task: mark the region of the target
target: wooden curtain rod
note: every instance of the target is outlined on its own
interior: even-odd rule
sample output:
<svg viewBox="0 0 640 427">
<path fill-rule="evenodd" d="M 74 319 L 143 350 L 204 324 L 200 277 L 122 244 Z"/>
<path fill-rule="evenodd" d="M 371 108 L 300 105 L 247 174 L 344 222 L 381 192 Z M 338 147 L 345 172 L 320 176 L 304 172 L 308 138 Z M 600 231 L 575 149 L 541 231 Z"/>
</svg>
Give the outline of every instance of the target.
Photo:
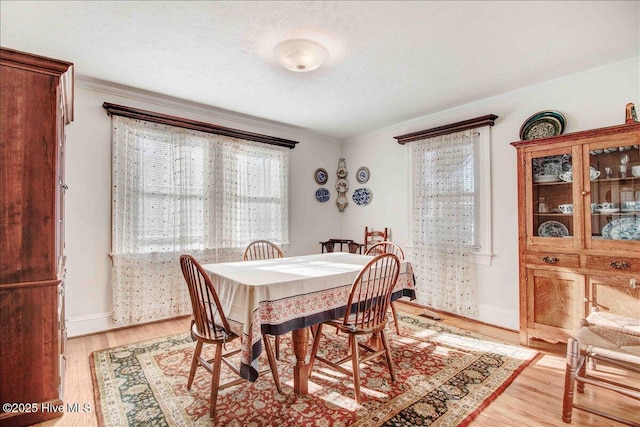
<svg viewBox="0 0 640 427">
<path fill-rule="evenodd" d="M 104 102 L 102 106 L 106 109 L 108 115 L 114 115 L 178 127 L 247 140 L 273 145 L 285 147 L 293 149 L 298 142 L 271 136 L 240 130 L 178 117 L 125 106 Z"/>
<path fill-rule="evenodd" d="M 495 121 L 499 116 L 491 114 L 467 120 L 446 125 L 429 129 L 394 137 L 399 144 L 403 145 L 409 142 L 462 131 L 485 126 L 493 126 Z"/>
</svg>

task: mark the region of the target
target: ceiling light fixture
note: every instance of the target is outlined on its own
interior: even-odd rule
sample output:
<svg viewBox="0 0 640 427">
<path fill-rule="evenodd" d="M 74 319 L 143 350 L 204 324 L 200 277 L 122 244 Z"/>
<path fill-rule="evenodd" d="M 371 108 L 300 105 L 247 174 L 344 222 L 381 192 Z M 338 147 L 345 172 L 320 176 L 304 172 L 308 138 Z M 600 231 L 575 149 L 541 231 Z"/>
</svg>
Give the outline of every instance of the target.
<svg viewBox="0 0 640 427">
<path fill-rule="evenodd" d="M 283 66 L 288 69 L 295 72 L 306 72 L 311 71 L 317 68 L 325 61 L 328 56 L 328 51 L 321 45 L 313 41 L 305 39 L 292 39 L 279 43 L 274 50 L 275 55 Z"/>
</svg>

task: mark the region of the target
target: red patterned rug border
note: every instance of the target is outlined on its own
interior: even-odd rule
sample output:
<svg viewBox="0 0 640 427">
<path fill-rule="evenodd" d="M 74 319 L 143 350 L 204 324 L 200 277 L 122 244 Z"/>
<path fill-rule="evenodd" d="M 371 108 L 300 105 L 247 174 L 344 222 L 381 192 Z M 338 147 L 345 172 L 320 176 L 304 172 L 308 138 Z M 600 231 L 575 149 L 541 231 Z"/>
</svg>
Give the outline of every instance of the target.
<svg viewBox="0 0 640 427">
<path fill-rule="evenodd" d="M 441 392 L 449 380 L 460 381 L 459 375 L 469 367 L 472 360 L 479 362 L 483 355 L 494 354 L 484 346 L 491 345 L 498 349 L 496 354 L 504 354 L 505 361 L 511 361 L 501 369 L 502 374 L 491 373 L 486 381 L 494 382 L 494 388 L 484 386 L 486 392 L 478 394 L 470 391 L 471 401 L 465 396 L 461 404 L 455 402 L 455 397 L 447 397 L 446 402 L 453 402 L 452 407 L 436 417 L 431 425 L 452 425 L 466 427 L 489 405 L 509 387 L 513 382 L 539 355 L 536 351 L 477 333 L 439 322 L 428 320 L 422 317 L 409 315 L 402 313 L 401 315 L 404 325 L 403 335 L 413 340 L 418 339 L 422 340 L 432 348 L 461 354 L 456 358 L 468 358 L 465 366 L 457 363 L 450 367 L 446 365 L 426 377 L 419 371 L 415 371 L 415 375 L 420 378 L 418 383 L 406 383 L 406 390 L 402 393 L 390 396 L 386 402 L 369 402 L 378 405 L 362 412 L 363 408 L 359 408 L 357 418 L 346 423 L 342 421 L 339 425 L 354 425 L 381 426 L 386 424 L 407 426 L 412 425 L 407 419 L 404 411 L 426 404 L 435 404 L 427 394 Z M 181 345 L 187 343 L 188 334 L 182 333 L 169 336 L 146 340 L 139 342 L 96 351 L 89 356 L 92 375 L 94 402 L 99 427 L 120 425 L 124 422 L 135 426 L 136 416 L 122 411 L 121 407 L 114 409 L 114 403 L 108 399 L 124 400 L 118 405 L 124 404 L 127 393 L 120 395 L 121 391 L 117 388 L 113 389 L 118 377 L 113 370 L 110 359 L 105 358 L 105 354 L 126 353 L 139 347 L 144 354 L 146 348 L 166 344 L 168 340 L 182 341 Z M 278 397 L 278 405 L 307 404 L 310 402 L 296 400 L 285 394 Z M 178 424 L 192 425 L 197 421 L 202 422 L 201 418 L 196 417 L 191 419 L 185 418 Z M 165 414 L 167 423 L 173 426 L 175 412 Z M 190 394 L 206 399 L 201 387 L 199 392 L 192 390 Z M 180 416 L 189 416 L 184 409 L 179 408 Z M 374 410 L 374 417 L 363 416 L 370 410 Z M 479 340 L 480 346 L 475 348 L 475 340 Z M 158 403 L 163 403 L 162 396 L 158 396 Z M 340 394 L 348 398 L 349 392 L 345 395 L 343 390 Z M 425 331 L 429 331 L 425 336 L 420 334 Z M 100 369 L 103 370 L 99 378 L 98 373 Z M 295 422 L 294 417 L 287 422 Z M 106 398 L 104 406 L 101 402 Z M 421 415 L 420 410 L 416 414 Z M 219 425 L 216 421 L 213 425 Z M 224 421 L 220 425 L 226 425 Z M 263 425 L 275 425 L 269 423 Z M 475 394 L 476 398 L 471 397 Z"/>
<path fill-rule="evenodd" d="M 484 400 L 482 404 L 480 405 L 465 418 L 457 427 L 465 427 L 471 423 L 477 416 L 506 390 L 512 383 L 533 361 L 537 359 L 540 355 L 539 354 L 534 357 L 524 362 L 514 371 L 510 377 L 506 380 L 493 392 L 491 396 Z"/>
<path fill-rule="evenodd" d="M 94 406 L 98 424 L 100 427 L 105 425 L 100 397 L 100 390 L 95 364 L 95 352 L 90 354 L 89 359 L 92 380 L 93 390 Z"/>
</svg>

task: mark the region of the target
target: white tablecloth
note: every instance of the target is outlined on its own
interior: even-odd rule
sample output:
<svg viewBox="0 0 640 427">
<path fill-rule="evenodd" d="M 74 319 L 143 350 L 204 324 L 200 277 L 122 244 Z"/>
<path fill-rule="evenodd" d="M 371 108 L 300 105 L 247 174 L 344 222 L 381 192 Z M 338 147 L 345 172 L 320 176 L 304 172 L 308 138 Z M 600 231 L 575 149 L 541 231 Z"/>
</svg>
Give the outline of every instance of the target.
<svg viewBox="0 0 640 427">
<path fill-rule="evenodd" d="M 362 268 L 371 260 L 372 256 L 339 252 L 266 260 L 208 264 L 202 265 L 211 277 L 233 332 L 242 338 L 241 376 L 254 382 L 258 375 L 258 357 L 262 351 L 261 334 L 280 335 L 290 331 L 341 317 L 344 313 L 351 285 Z M 405 295 L 415 300 L 415 286 L 412 267 L 408 262 L 402 261 L 399 279 L 393 293 L 393 301 Z"/>
</svg>

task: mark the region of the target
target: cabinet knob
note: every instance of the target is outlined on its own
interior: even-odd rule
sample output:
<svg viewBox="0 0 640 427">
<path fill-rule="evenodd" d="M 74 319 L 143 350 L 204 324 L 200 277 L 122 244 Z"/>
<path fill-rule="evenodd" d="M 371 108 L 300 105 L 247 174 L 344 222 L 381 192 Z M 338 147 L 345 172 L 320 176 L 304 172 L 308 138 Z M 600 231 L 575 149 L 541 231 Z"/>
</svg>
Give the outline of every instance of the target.
<svg viewBox="0 0 640 427">
<path fill-rule="evenodd" d="M 581 195 L 585 196 L 590 193 L 587 191 L 583 190 L 581 193 Z"/>
<path fill-rule="evenodd" d="M 543 256 L 542 259 L 542 261 L 546 263 L 553 264 L 557 263 L 560 260 L 556 257 Z"/>
<path fill-rule="evenodd" d="M 615 269 L 622 270 L 628 269 L 631 266 L 630 263 L 629 263 L 625 261 L 611 261 L 609 264 L 610 267 Z"/>
</svg>

